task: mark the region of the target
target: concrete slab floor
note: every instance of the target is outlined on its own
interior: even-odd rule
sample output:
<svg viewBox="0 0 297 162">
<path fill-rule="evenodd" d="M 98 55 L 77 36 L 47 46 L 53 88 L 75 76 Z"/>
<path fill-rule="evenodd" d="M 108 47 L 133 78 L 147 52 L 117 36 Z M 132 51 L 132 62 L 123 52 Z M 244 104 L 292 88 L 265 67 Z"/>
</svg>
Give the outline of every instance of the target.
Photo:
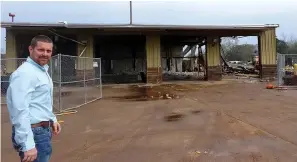
<svg viewBox="0 0 297 162">
<path fill-rule="evenodd" d="M 269 90 L 265 89 L 265 83 L 224 81 L 224 84 L 209 85 L 204 87 L 199 84 L 176 83 L 157 89 L 161 94 L 166 93 L 181 95 L 176 99 L 160 98 L 156 100 L 145 100 L 141 101 L 124 98 L 113 98 L 113 96 L 125 96 L 134 95 L 135 91 L 131 92 L 131 88 L 111 87 L 113 86 L 104 87 L 105 98 L 80 108 L 77 114 L 62 116 L 58 118 L 64 120 L 62 133 L 58 136 L 53 137 L 53 155 L 51 161 L 74 162 L 92 162 L 97 161 L 107 162 L 111 161 L 132 162 L 168 162 L 191 162 L 197 161 L 234 162 L 240 161 L 244 162 L 281 161 L 292 162 L 297 160 L 297 135 L 296 128 L 297 122 L 296 95 L 292 92 Z M 8 118 L 7 109 L 2 105 L 1 123 L 2 127 L 1 142 L 2 161 L 18 161 L 17 155 L 12 148 L 10 140 L 11 128 Z M 169 121 L 165 118 L 173 113 L 182 115 L 175 120 Z"/>
</svg>

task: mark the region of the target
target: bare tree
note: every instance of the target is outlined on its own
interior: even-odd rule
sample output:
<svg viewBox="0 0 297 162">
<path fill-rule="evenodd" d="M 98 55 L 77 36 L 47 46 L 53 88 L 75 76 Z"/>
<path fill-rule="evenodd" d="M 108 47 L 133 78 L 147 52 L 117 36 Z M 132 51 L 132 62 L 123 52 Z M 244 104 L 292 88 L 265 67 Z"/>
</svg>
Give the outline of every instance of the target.
<svg viewBox="0 0 297 162">
<path fill-rule="evenodd" d="M 237 44 L 238 46 L 238 39 L 234 37 L 225 37 L 221 38 L 221 51 L 222 57 L 226 58 L 225 59 L 229 56 L 227 56 L 233 47 L 234 48 Z"/>
<path fill-rule="evenodd" d="M 284 41 L 286 44 L 286 49 L 287 47 L 286 51 L 285 49 L 286 53 L 291 54 L 297 54 L 297 39 L 293 34 L 289 35 L 287 35 L 284 33 L 282 33 L 281 36 L 281 41 Z"/>
</svg>

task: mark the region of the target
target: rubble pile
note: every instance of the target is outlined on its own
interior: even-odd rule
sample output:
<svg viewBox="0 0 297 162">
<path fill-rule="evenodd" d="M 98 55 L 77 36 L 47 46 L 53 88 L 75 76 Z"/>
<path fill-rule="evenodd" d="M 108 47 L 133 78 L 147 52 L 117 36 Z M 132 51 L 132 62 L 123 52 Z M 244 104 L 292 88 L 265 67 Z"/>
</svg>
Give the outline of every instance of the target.
<svg viewBox="0 0 297 162">
<path fill-rule="evenodd" d="M 204 72 L 199 72 L 199 74 L 196 70 L 196 72 L 178 72 L 167 71 L 163 72 L 163 79 L 166 80 L 191 80 L 191 79 L 195 80 L 199 79 L 203 79 L 204 75 Z"/>
<path fill-rule="evenodd" d="M 245 63 L 239 64 L 235 64 L 229 63 L 223 67 L 223 73 L 226 74 L 239 74 L 237 73 L 244 74 L 259 74 L 259 71 L 256 67 L 256 66 L 249 64 Z"/>
</svg>

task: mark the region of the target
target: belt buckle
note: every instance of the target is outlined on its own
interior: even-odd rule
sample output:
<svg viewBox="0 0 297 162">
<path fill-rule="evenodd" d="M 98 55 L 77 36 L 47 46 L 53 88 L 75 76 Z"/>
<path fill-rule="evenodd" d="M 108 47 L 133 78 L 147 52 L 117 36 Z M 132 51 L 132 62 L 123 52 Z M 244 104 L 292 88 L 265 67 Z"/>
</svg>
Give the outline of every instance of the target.
<svg viewBox="0 0 297 162">
<path fill-rule="evenodd" d="M 43 121 L 42 123 L 41 121 L 41 126 L 44 128 L 51 127 L 51 122 L 49 121 Z M 49 124 L 46 124 L 47 123 Z"/>
</svg>

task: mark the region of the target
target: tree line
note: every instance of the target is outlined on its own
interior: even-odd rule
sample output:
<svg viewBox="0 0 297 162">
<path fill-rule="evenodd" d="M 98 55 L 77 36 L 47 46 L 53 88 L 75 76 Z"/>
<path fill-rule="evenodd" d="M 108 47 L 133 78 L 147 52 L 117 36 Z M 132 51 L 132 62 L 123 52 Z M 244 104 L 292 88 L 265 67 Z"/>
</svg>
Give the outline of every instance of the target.
<svg viewBox="0 0 297 162">
<path fill-rule="evenodd" d="M 254 56 L 259 54 L 258 53 L 258 45 L 256 44 L 239 44 L 239 42 L 238 38 L 223 38 L 221 44 L 221 52 L 223 57 L 228 61 L 252 61 Z M 289 40 L 284 38 L 282 39 L 276 38 L 276 47 L 277 53 L 284 54 L 297 54 L 297 39 L 289 39 Z"/>
<path fill-rule="evenodd" d="M 293 39 L 291 39 L 288 41 L 276 38 L 277 48 L 277 52 L 281 54 L 297 54 L 297 40 Z"/>
</svg>

